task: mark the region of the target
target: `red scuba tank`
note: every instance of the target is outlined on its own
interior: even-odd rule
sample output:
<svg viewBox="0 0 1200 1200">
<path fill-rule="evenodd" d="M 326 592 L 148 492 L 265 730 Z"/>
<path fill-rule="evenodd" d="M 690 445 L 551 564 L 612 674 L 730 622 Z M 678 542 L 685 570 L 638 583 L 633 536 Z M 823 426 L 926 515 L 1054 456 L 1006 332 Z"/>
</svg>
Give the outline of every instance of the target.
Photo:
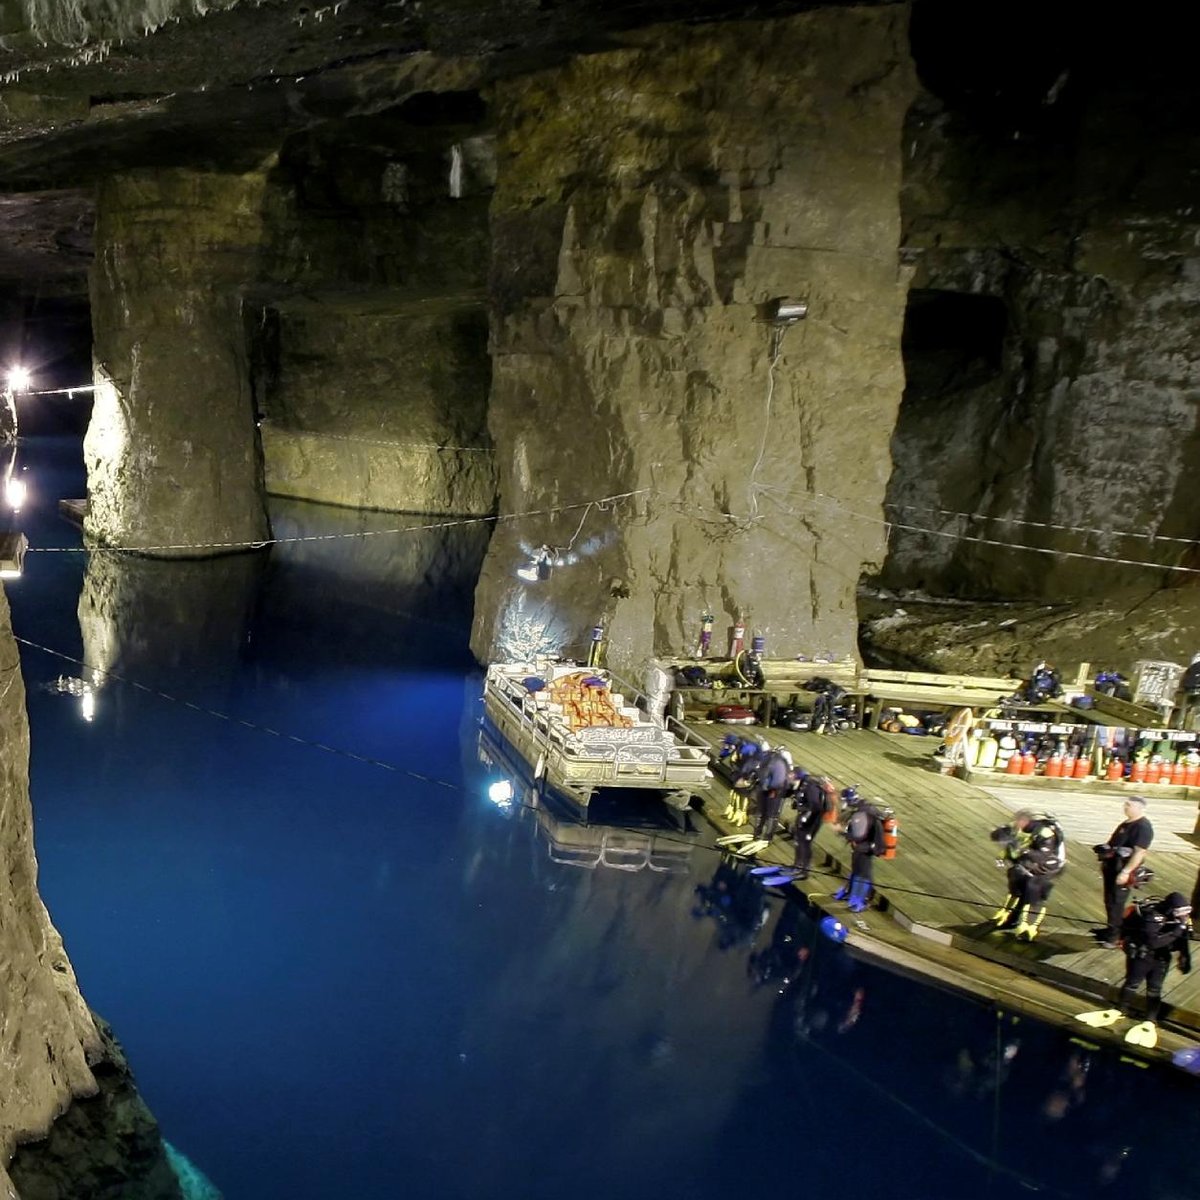
<svg viewBox="0 0 1200 1200">
<path fill-rule="evenodd" d="M 897 819 L 892 809 L 884 809 L 880 812 L 882 832 L 882 848 L 877 856 L 884 859 L 895 859 L 897 852 L 900 829 Z"/>
</svg>

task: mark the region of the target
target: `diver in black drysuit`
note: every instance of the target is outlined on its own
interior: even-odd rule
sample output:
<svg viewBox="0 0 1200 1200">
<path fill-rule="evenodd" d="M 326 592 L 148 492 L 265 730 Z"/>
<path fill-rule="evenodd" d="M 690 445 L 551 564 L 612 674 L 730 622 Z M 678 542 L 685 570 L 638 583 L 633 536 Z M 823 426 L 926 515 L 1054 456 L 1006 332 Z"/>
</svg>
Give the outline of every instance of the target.
<svg viewBox="0 0 1200 1200">
<path fill-rule="evenodd" d="M 1119 998 L 1121 1010 L 1130 1016 L 1135 994 L 1145 981 L 1147 1000 L 1147 1020 L 1156 1021 L 1160 1013 L 1162 989 L 1171 964 L 1172 954 L 1178 953 L 1181 973 L 1188 974 L 1191 969 L 1190 941 L 1192 930 L 1190 919 L 1191 907 L 1183 895 L 1176 892 L 1159 901 L 1144 900 L 1130 910 L 1122 922 L 1121 932 L 1126 958 L 1126 974 Z"/>
<path fill-rule="evenodd" d="M 832 895 L 834 900 L 847 900 L 850 911 L 857 913 L 866 910 L 873 887 L 873 861 L 882 849 L 883 828 L 880 810 L 853 793 L 848 799 L 850 813 L 845 823 L 844 834 L 851 848 L 850 874 L 844 886 Z M 843 793 L 844 798 L 853 789 L 847 789 Z"/>
<path fill-rule="evenodd" d="M 798 774 L 798 785 L 791 805 L 797 814 L 793 832 L 795 845 L 794 865 L 798 873 L 797 879 L 807 879 L 811 868 L 813 846 L 820 829 L 827 807 L 825 790 L 821 778 L 800 770 Z"/>
<path fill-rule="evenodd" d="M 755 840 L 770 840 L 774 833 L 782 808 L 786 788 L 790 779 L 791 763 L 783 751 L 770 750 L 756 759 L 754 791 L 759 816 L 754 835 Z"/>
</svg>

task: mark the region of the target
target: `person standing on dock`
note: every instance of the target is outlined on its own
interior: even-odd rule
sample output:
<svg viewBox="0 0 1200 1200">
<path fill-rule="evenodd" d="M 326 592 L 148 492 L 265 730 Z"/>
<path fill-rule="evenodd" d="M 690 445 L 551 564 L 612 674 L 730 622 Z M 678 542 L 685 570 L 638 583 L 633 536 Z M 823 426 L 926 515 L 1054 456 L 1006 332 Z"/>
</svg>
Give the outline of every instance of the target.
<svg viewBox="0 0 1200 1200">
<path fill-rule="evenodd" d="M 797 784 L 791 805 L 797 814 L 793 830 L 795 850 L 794 865 L 799 880 L 807 879 L 811 868 L 813 846 L 829 807 L 830 801 L 826 782 L 822 777 L 813 775 L 801 768 L 793 773 Z"/>
<path fill-rule="evenodd" d="M 1125 819 L 1114 831 L 1107 842 L 1094 848 L 1100 863 L 1106 919 L 1106 926 L 1092 931 L 1104 948 L 1115 949 L 1131 890 L 1153 840 L 1153 827 L 1145 814 L 1146 800 L 1139 796 L 1129 796 L 1124 803 Z"/>
<path fill-rule="evenodd" d="M 832 896 L 836 900 L 848 900 L 849 910 L 858 914 L 867 908 L 873 884 L 873 860 L 883 849 L 883 823 L 880 811 L 862 797 L 851 787 L 842 792 L 843 805 L 850 811 L 842 831 L 851 848 L 850 876 L 843 887 Z"/>
<path fill-rule="evenodd" d="M 1124 918 L 1120 929 L 1126 957 L 1126 976 L 1120 992 L 1119 1003 L 1123 1012 L 1130 1017 L 1134 996 L 1145 981 L 1147 1000 L 1146 1018 L 1153 1023 L 1160 1014 L 1162 989 L 1170 967 L 1172 954 L 1178 953 L 1180 969 L 1185 975 L 1191 971 L 1190 941 L 1192 930 L 1190 918 L 1191 906 L 1181 893 L 1175 892 L 1160 900 L 1148 898 L 1135 905 Z"/>
<path fill-rule="evenodd" d="M 1066 863 L 1066 843 L 1063 831 L 1054 817 L 1019 809 L 1011 823 L 993 830 L 990 837 L 1004 846 L 1003 855 L 998 864 L 1006 869 L 1008 893 L 1005 903 L 991 918 L 998 930 L 1011 929 L 1018 940 L 1034 941 L 1046 914 L 1049 896 Z"/>
</svg>

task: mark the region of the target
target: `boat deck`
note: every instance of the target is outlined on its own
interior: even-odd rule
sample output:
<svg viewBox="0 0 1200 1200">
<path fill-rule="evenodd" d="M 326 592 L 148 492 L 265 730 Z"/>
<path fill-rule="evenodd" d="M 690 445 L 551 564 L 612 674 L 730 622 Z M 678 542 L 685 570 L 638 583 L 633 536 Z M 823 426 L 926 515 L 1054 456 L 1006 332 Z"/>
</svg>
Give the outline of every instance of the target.
<svg viewBox="0 0 1200 1200">
<path fill-rule="evenodd" d="M 1009 968 L 1107 1007 L 1124 977 L 1122 953 L 1098 947 L 1089 931 L 1103 922 L 1100 879 L 1092 845 L 1105 840 L 1122 818 L 1122 796 L 1072 791 L 1069 781 L 1031 797 L 1029 790 L 998 785 L 988 789 L 936 771 L 932 754 L 937 740 L 862 730 L 828 736 L 774 729 L 753 731 L 790 750 L 796 763 L 887 802 L 896 812 L 902 830 L 897 858 L 876 863 L 876 905 L 921 940 L 972 955 L 977 966 L 965 968 L 990 979 L 982 960 Z M 1068 837 L 1068 868 L 1055 888 L 1040 936 L 1033 944 L 1018 943 L 986 922 L 1005 895 L 1004 875 L 995 865 L 995 847 L 987 835 L 1021 806 L 1054 813 Z M 1177 890 L 1190 897 L 1197 888 L 1200 856 L 1196 834 L 1197 806 L 1193 799 L 1154 799 L 1153 790 L 1147 812 L 1156 830 L 1149 861 L 1157 873 L 1146 893 L 1160 895 Z M 828 903 L 837 875 L 849 866 L 847 844 L 825 825 L 817 843 L 813 866 L 826 865 L 801 887 L 814 900 L 840 914 L 843 906 Z M 1188 1031 L 1200 1033 L 1200 969 L 1187 976 L 1172 968 L 1165 990 L 1169 1021 Z M 718 786 L 705 802 L 705 815 L 724 832 L 735 831 L 721 815 L 727 792 Z M 757 861 L 792 863 L 792 842 L 778 836 Z M 724 725 L 691 723 L 692 731 L 715 746 L 728 731 Z M 939 956 L 927 947 L 918 951 L 936 962 Z M 953 955 L 962 970 L 964 955 Z"/>
</svg>

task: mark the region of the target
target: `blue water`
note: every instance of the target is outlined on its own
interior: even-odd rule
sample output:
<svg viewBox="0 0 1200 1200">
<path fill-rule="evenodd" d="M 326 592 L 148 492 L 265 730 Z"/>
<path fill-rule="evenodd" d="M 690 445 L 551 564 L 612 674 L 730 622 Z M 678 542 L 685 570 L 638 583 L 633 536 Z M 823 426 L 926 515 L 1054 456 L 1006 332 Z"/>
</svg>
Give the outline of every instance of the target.
<svg viewBox="0 0 1200 1200">
<path fill-rule="evenodd" d="M 143 564 L 108 556 L 93 572 L 79 619 L 87 556 L 30 552 L 24 578 L 8 587 L 17 635 L 71 657 L 102 654 L 111 672 L 86 723 L 77 700 L 45 686 L 82 668 L 22 646 L 32 733 L 31 775 L 42 891 L 91 1005 L 114 1025 L 164 1134 L 232 1200 L 375 1198 L 711 1197 L 802 1192 L 937 1200 L 1035 1189 L 1052 1196 L 1124 1195 L 1135 1182 L 1140 1200 L 1195 1195 L 1183 1123 L 1196 1099 L 1191 1077 L 1132 1066 L 1045 1029 L 883 972 L 819 936 L 813 919 L 725 865 L 701 837 L 662 826 L 621 845 L 619 830 L 581 832 L 528 790 L 508 813 L 483 798 L 505 749 L 485 746 L 493 765 L 478 761 L 479 677 L 465 646 L 480 536 L 462 531 L 303 544 L 217 564 Z M 42 438 L 25 447 L 35 499 L 21 519 L 35 547 L 79 545 L 53 501 L 84 492 L 77 441 Z M 388 526 L 396 521 L 291 504 L 276 511 L 277 528 L 292 531 Z M 337 749 L 419 773 L 356 761 Z"/>
</svg>

